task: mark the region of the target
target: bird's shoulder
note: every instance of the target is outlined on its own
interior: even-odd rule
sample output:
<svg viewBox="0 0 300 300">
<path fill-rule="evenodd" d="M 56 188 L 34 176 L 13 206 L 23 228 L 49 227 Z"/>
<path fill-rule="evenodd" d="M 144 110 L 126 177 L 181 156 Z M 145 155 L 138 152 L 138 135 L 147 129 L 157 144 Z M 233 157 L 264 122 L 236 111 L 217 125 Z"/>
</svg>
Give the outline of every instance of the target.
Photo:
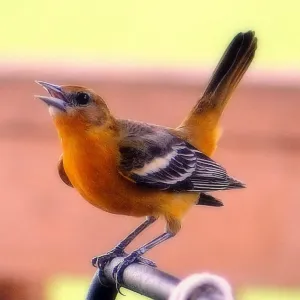
<svg viewBox="0 0 300 300">
<path fill-rule="evenodd" d="M 127 120 L 119 119 L 117 120 L 120 133 L 122 138 L 136 137 L 137 136 L 142 137 L 146 135 L 150 137 L 153 133 L 155 135 L 159 130 L 159 132 L 170 133 L 172 130 L 172 128 L 162 126 L 154 124 L 126 119 Z"/>
<path fill-rule="evenodd" d="M 129 171 L 135 168 L 141 168 L 147 163 L 151 162 L 153 159 L 164 156 L 170 152 L 172 146 L 181 141 L 176 136 L 172 134 L 172 130 L 169 128 L 153 124 L 128 120 L 119 120 L 120 135 L 119 146 L 119 150 L 121 155 L 120 168 L 125 171 Z"/>
</svg>

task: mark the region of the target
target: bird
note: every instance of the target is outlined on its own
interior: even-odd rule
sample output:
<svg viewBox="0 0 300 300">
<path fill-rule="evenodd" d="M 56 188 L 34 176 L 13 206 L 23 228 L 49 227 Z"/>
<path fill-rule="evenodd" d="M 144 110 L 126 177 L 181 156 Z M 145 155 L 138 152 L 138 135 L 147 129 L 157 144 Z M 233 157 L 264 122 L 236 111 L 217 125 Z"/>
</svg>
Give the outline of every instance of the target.
<svg viewBox="0 0 300 300">
<path fill-rule="evenodd" d="M 93 90 L 82 86 L 66 85 L 59 85 L 42 81 L 35 81 L 47 91 L 49 95 L 36 97 L 46 103 L 61 142 L 62 152 L 58 164 L 58 173 L 65 184 L 76 189 L 83 198 L 96 207 L 104 211 L 115 214 L 147 218 L 139 226 L 107 253 L 93 258 L 92 264 L 102 270 L 115 257 L 122 256 L 122 260 L 115 268 L 113 273 L 118 289 L 122 284 L 122 275 L 127 266 L 135 262 L 142 263 L 155 267 L 155 263 L 143 257 L 147 251 L 176 235 L 181 228 L 182 219 L 193 205 L 222 206 L 223 202 L 210 194 L 209 192 L 245 188 L 244 183 L 228 174 L 225 168 L 211 158 L 216 148 L 221 135 L 220 118 L 232 94 L 253 60 L 257 46 L 257 39 L 254 31 L 239 32 L 231 41 L 214 71 L 203 93 L 191 111 L 178 127 L 173 128 L 137 121 L 114 118 L 105 100 Z M 127 254 L 124 249 L 143 231 L 159 218 L 164 218 L 166 225 L 164 232 L 146 244 Z"/>
</svg>

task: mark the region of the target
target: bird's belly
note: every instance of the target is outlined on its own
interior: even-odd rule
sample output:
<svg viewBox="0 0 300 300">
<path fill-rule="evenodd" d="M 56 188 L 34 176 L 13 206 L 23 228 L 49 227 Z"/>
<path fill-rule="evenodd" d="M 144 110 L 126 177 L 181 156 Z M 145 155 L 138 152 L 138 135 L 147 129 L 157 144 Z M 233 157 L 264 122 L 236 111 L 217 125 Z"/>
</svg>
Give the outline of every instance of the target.
<svg viewBox="0 0 300 300">
<path fill-rule="evenodd" d="M 115 214 L 119 214 L 133 216 L 146 216 L 150 215 L 180 218 L 187 210 L 191 206 L 198 200 L 198 194 L 192 193 L 174 193 L 162 191 L 154 189 L 141 187 L 121 176 L 118 171 L 116 162 L 114 158 L 105 154 L 105 159 L 93 160 L 78 158 L 75 154 L 67 156 L 64 152 L 64 167 L 67 175 L 73 185 L 85 200 L 91 204 L 105 211 Z"/>
<path fill-rule="evenodd" d="M 123 201 L 118 194 L 118 189 L 116 180 L 119 175 L 114 171 L 115 167 L 109 167 L 106 163 L 102 164 L 91 164 L 88 162 L 81 163 L 77 161 L 75 166 L 73 163 L 68 163 L 68 160 L 64 158 L 64 162 L 65 170 L 72 184 L 85 200 L 87 200 L 91 204 L 105 211 L 113 213 L 121 213 L 122 205 L 120 205 Z"/>
</svg>

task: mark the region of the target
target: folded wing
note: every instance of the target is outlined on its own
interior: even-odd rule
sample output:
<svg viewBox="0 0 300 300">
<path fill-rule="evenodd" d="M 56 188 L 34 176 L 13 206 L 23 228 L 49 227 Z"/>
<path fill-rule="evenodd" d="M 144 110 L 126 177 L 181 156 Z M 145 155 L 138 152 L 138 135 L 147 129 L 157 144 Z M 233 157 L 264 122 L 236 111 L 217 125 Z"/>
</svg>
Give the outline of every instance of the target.
<svg viewBox="0 0 300 300">
<path fill-rule="evenodd" d="M 138 133 L 145 132 L 142 135 L 128 134 L 120 144 L 120 159 L 119 170 L 122 175 L 137 184 L 157 189 L 181 192 L 185 191 L 198 192 L 205 192 L 245 187 L 243 183 L 229 176 L 223 167 L 185 141 L 158 127 L 154 127 L 151 129 L 138 131 L 136 127 L 134 132 Z M 136 126 L 147 126 L 141 123 L 137 123 Z"/>
</svg>

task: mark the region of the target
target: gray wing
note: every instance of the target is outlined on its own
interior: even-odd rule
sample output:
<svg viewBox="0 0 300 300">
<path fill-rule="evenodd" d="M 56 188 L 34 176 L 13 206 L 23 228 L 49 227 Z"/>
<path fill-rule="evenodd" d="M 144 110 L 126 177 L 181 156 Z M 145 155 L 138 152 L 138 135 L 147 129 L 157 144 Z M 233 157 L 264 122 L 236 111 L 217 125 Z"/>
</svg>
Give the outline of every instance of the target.
<svg viewBox="0 0 300 300">
<path fill-rule="evenodd" d="M 224 168 L 202 153 L 194 147 L 185 141 L 171 134 L 167 129 L 142 123 L 128 122 L 127 127 L 127 132 L 119 145 L 120 157 L 119 170 L 122 175 L 132 181 L 140 185 L 164 190 L 177 191 L 185 191 L 204 192 L 229 189 L 245 187 L 242 183 L 229 176 Z"/>
</svg>

